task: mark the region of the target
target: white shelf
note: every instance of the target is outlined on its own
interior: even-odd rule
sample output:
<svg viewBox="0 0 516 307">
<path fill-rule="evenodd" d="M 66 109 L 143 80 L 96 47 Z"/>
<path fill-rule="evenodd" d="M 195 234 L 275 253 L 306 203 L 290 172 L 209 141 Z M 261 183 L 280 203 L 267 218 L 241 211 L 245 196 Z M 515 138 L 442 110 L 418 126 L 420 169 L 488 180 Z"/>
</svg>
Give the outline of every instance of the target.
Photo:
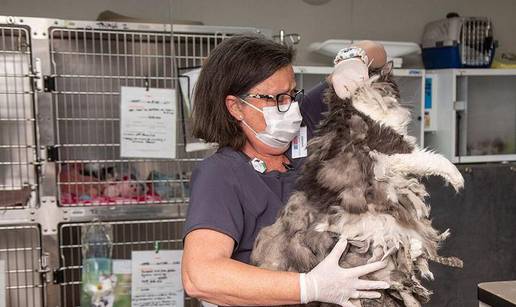
<svg viewBox="0 0 516 307">
<path fill-rule="evenodd" d="M 394 69 L 393 72 L 394 76 L 413 77 L 420 77 L 424 75 L 425 74 L 425 70 L 423 69 Z"/>
<path fill-rule="evenodd" d="M 329 74 L 333 71 L 333 67 L 331 66 L 294 66 L 293 68 L 295 73 L 302 74 L 325 74 L 325 75 Z"/>
<path fill-rule="evenodd" d="M 333 70 L 333 66 L 294 66 L 294 72 L 298 74 L 322 74 L 326 75 L 330 74 Z M 424 69 L 393 69 L 394 76 L 413 77 L 421 77 L 424 73 Z"/>
<path fill-rule="evenodd" d="M 470 68 L 468 69 L 447 69 L 427 70 L 427 73 L 434 73 L 451 72 L 457 76 L 516 76 L 516 69 L 502 69 L 484 68 L 480 69 L 474 68 Z"/>
<path fill-rule="evenodd" d="M 499 155 L 489 155 L 465 156 L 455 157 L 458 163 L 473 163 L 494 162 L 505 162 L 516 161 L 516 154 L 503 154 Z"/>
</svg>

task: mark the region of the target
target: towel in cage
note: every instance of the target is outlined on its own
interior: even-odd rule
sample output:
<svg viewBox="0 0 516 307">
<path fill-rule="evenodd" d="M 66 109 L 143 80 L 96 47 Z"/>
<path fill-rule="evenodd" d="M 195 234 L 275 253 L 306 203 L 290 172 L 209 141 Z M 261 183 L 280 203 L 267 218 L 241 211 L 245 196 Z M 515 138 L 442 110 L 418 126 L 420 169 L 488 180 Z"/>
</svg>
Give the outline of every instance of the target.
<svg viewBox="0 0 516 307">
<path fill-rule="evenodd" d="M 76 163 L 65 165 L 61 168 L 60 175 L 60 184 L 61 202 L 64 204 L 104 204 L 123 203 L 150 202 L 163 200 L 158 194 L 153 193 L 139 180 L 135 170 L 127 165 L 123 166 L 119 165 L 102 166 L 94 163 L 86 163 L 84 164 Z"/>
<path fill-rule="evenodd" d="M 491 21 L 485 17 L 461 17 L 457 14 L 449 13 L 446 19 L 435 21 L 430 23 L 425 26 L 422 40 L 423 53 L 422 51 L 424 65 L 427 69 L 450 68 L 485 68 L 490 66 L 495 54 L 496 44 L 493 35 L 493 26 Z"/>
</svg>

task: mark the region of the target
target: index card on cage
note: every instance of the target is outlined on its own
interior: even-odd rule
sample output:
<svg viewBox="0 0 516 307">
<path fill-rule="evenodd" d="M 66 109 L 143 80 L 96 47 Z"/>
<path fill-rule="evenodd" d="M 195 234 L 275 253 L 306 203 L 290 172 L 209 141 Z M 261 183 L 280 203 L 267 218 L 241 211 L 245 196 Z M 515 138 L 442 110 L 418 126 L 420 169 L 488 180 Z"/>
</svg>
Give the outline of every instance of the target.
<svg viewBox="0 0 516 307">
<path fill-rule="evenodd" d="M 171 307 L 173 306 L 184 307 L 184 293 L 181 280 L 181 262 L 182 250 L 161 250 L 158 252 L 154 251 L 132 251 L 132 266 L 131 307 L 164 306 Z"/>
<path fill-rule="evenodd" d="M 176 132 L 177 108 L 175 90 L 171 89 L 162 89 L 138 87 L 121 87 L 120 147 L 121 145 L 120 153 L 121 157 L 139 158 L 176 158 Z"/>
</svg>

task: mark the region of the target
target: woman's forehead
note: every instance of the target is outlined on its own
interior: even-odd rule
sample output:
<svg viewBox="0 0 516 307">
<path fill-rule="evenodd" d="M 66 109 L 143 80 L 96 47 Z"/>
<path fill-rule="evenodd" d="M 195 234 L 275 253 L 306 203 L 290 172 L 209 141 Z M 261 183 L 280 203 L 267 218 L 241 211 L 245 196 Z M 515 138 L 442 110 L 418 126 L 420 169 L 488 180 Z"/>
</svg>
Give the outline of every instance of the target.
<svg viewBox="0 0 516 307">
<path fill-rule="evenodd" d="M 293 66 L 289 65 L 276 71 L 275 73 L 265 80 L 253 87 L 252 91 L 255 92 L 261 91 L 261 93 L 266 94 L 277 94 L 281 93 L 288 92 L 295 87 L 296 83 L 294 76 Z"/>
</svg>

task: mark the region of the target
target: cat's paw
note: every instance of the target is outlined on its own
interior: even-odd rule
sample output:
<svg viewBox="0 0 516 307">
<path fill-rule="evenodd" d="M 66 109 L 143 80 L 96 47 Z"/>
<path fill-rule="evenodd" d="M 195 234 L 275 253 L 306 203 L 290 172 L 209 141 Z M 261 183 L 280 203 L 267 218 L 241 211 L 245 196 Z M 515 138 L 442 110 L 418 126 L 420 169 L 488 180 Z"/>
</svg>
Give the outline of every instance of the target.
<svg viewBox="0 0 516 307">
<path fill-rule="evenodd" d="M 427 268 L 429 267 L 424 267 L 426 268 L 419 268 L 422 279 L 423 278 L 427 280 L 434 280 L 434 276 L 432 272 Z"/>
<path fill-rule="evenodd" d="M 452 185 L 456 192 L 459 192 L 464 186 L 464 179 L 462 175 L 458 169 L 452 164 L 451 168 L 447 173 L 443 174 L 444 179 Z"/>
</svg>

